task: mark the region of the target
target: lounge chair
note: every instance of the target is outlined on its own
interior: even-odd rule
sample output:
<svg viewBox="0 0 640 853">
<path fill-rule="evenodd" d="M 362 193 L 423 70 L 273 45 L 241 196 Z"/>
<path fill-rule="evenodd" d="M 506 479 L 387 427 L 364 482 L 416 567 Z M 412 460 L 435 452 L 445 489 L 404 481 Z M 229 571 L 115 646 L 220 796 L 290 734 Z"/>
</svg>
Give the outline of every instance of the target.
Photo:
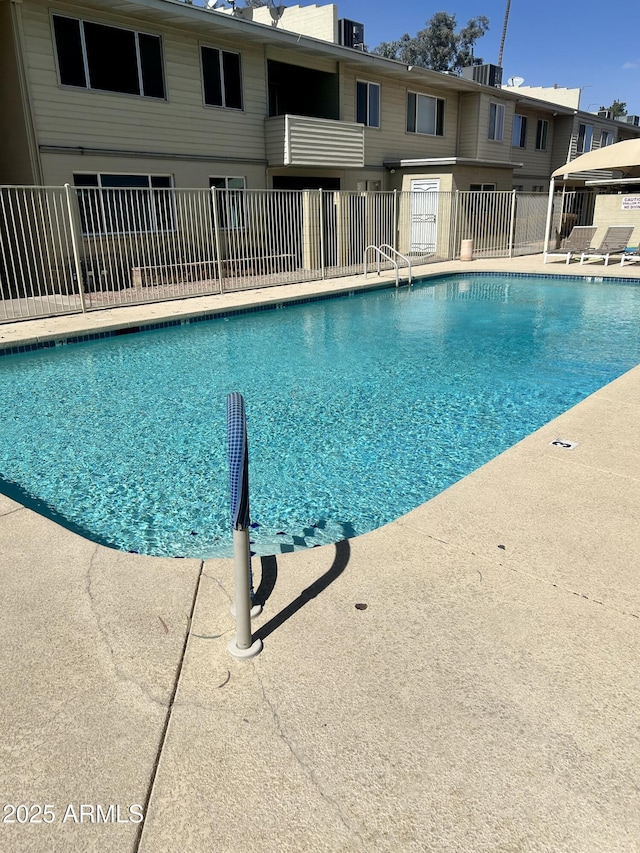
<svg viewBox="0 0 640 853">
<path fill-rule="evenodd" d="M 570 233 L 564 240 L 561 248 L 554 251 L 544 253 L 544 263 L 547 264 L 547 258 L 557 256 L 566 258 L 566 264 L 570 263 L 572 256 L 576 256 L 585 250 L 588 249 L 597 229 L 596 226 L 574 226 Z"/>
<path fill-rule="evenodd" d="M 610 255 L 622 255 L 627 247 L 627 245 L 633 231 L 633 226 L 609 226 L 602 241 L 598 248 L 589 248 L 581 253 L 580 262 L 582 265 L 586 259 L 604 259 L 604 266 L 608 265 Z"/>
<path fill-rule="evenodd" d="M 621 266 L 624 266 L 625 262 L 629 263 L 635 261 L 640 261 L 640 247 L 633 247 L 635 248 L 628 247 L 622 254 L 621 262 Z"/>
</svg>

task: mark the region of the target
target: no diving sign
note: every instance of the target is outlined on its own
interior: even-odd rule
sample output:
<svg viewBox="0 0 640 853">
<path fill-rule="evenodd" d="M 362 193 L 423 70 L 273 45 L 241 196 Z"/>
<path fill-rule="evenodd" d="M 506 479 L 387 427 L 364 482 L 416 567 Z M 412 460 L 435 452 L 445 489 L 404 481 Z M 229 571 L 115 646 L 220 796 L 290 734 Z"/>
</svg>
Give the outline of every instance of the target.
<svg viewBox="0 0 640 853">
<path fill-rule="evenodd" d="M 573 449 L 578 446 L 578 443 L 558 438 L 550 442 L 550 445 L 564 449 Z"/>
</svg>

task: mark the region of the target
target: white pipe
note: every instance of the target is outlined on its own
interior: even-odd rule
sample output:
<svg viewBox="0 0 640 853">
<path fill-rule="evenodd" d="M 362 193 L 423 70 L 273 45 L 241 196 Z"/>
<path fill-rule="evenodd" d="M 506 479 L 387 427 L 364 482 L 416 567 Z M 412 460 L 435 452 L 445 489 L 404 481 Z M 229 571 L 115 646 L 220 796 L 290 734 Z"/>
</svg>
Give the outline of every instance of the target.
<svg viewBox="0 0 640 853">
<path fill-rule="evenodd" d="M 252 642 L 251 617 L 249 528 L 233 529 L 234 557 L 235 605 L 236 635 L 229 643 L 227 648 L 231 655 L 238 658 L 249 658 L 258 654 L 262 649 L 262 642 L 259 638 Z"/>
<path fill-rule="evenodd" d="M 553 199 L 555 187 L 555 179 L 551 177 L 549 190 L 548 207 L 545 230 L 544 255 L 545 261 L 549 246 L 549 240 L 553 206 Z"/>
</svg>

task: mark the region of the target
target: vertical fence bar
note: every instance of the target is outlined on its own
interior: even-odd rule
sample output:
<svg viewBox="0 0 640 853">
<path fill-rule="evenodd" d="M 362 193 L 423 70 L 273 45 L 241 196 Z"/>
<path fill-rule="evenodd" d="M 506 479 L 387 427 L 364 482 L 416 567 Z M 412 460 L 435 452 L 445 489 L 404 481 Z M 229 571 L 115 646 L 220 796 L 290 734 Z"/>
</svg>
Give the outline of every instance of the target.
<svg viewBox="0 0 640 853">
<path fill-rule="evenodd" d="M 320 265 L 321 279 L 325 280 L 325 267 L 326 263 L 325 256 L 325 245 L 324 232 L 325 228 L 324 205 L 325 203 L 322 189 L 318 189 L 318 214 L 320 253 Z"/>
<path fill-rule="evenodd" d="M 223 272 L 220 243 L 217 199 L 218 201 L 217 188 L 213 185 L 210 190 L 212 207 L 214 236 L 216 259 L 218 271 L 219 285 L 219 292 L 224 293 L 223 282 Z"/>
<path fill-rule="evenodd" d="M 66 182 L 64 186 L 65 191 L 67 210 L 71 240 L 80 304 L 82 313 L 86 313 L 85 298 L 81 263 L 76 230 L 76 224 L 72 207 L 70 193 L 70 185 Z"/>
<path fill-rule="evenodd" d="M 509 259 L 513 257 L 513 250 L 515 227 L 516 198 L 516 191 L 515 188 L 512 192 L 510 215 L 509 237 L 508 252 Z"/>
</svg>

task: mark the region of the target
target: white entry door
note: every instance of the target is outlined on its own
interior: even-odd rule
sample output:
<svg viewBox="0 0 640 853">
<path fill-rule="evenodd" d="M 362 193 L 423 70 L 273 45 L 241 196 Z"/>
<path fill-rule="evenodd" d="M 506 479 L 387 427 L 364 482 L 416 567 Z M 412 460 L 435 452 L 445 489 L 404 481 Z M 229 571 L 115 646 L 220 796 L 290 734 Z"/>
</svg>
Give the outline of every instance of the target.
<svg viewBox="0 0 640 853">
<path fill-rule="evenodd" d="M 438 209 L 440 179 L 413 179 L 411 183 L 411 200 L 410 253 L 415 254 L 435 254 L 437 242 L 437 231 Z"/>
</svg>

